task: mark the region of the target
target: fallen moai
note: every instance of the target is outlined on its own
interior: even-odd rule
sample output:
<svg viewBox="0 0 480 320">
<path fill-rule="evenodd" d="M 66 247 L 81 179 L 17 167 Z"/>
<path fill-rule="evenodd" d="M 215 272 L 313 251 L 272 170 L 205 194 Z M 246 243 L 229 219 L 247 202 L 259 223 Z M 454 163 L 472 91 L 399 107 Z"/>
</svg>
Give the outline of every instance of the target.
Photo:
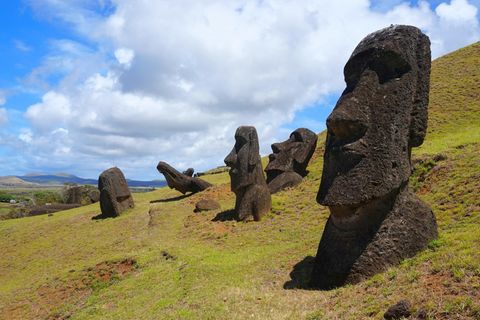
<svg viewBox="0 0 480 320">
<path fill-rule="evenodd" d="M 187 175 L 178 171 L 165 162 L 160 161 L 157 166 L 157 170 L 164 175 L 168 185 L 171 189 L 175 189 L 184 194 L 188 192 L 194 193 L 202 191 L 212 186 L 211 184 L 201 179 Z M 192 172 L 193 175 L 193 169 Z"/>
</svg>

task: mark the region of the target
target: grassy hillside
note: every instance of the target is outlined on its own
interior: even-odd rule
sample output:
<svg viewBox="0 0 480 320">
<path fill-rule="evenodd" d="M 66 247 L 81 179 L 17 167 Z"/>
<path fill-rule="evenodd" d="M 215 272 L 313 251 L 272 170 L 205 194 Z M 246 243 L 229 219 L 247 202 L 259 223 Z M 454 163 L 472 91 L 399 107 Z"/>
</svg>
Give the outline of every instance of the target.
<svg viewBox="0 0 480 320">
<path fill-rule="evenodd" d="M 96 204 L 55 214 L 0 222 L 0 246 L 2 253 L 0 264 L 0 319 L 322 319 L 379 319 L 387 307 L 401 299 L 410 299 L 415 309 L 423 309 L 431 319 L 480 319 L 480 158 L 480 96 L 480 43 L 435 60 L 433 64 L 429 134 L 424 146 L 415 151 L 415 170 L 410 184 L 433 209 L 438 219 L 440 236 L 424 252 L 360 284 L 328 291 L 304 290 L 321 234 L 329 211 L 314 201 L 321 175 L 324 136 L 320 137 L 319 146 L 309 167 L 310 174 L 301 185 L 273 196 L 273 211 L 260 223 L 239 223 L 232 220 L 234 196 L 229 190 L 227 173 L 203 176 L 216 186 L 200 194 L 184 197 L 175 191 L 164 188 L 148 193 L 134 195 L 136 207 L 116 219 L 90 220 L 100 211 Z M 206 213 L 193 213 L 194 203 L 203 198 L 217 199 L 223 209 Z"/>
</svg>

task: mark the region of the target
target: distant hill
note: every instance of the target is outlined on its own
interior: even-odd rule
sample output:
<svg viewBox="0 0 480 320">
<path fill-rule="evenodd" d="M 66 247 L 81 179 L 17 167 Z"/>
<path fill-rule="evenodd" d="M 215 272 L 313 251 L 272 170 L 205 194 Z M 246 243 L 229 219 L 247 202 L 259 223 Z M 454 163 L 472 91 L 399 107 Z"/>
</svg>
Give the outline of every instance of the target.
<svg viewBox="0 0 480 320">
<path fill-rule="evenodd" d="M 4 177 L 0 177 L 0 187 L 32 187 L 37 185 L 36 183 L 28 182 L 24 180 L 14 176 L 6 176 Z"/>
<path fill-rule="evenodd" d="M 88 184 L 93 185 L 97 185 L 97 179 L 90 179 L 77 177 L 77 176 L 65 173 L 53 174 L 54 175 L 36 173 L 34 174 L 29 174 L 22 176 L 12 176 L 0 177 L 0 187 L 32 187 L 46 185 L 44 186 L 61 185 L 71 183 L 82 185 Z M 153 187 L 157 188 L 165 186 L 166 182 L 162 180 L 142 181 L 133 180 L 127 179 L 127 182 L 130 187 Z"/>
</svg>

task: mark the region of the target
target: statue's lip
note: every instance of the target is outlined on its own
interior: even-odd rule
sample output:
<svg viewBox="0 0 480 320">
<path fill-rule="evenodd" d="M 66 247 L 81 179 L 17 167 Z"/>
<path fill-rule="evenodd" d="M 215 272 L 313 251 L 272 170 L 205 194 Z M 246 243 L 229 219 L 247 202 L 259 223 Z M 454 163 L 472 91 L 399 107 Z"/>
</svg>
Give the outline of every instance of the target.
<svg viewBox="0 0 480 320">
<path fill-rule="evenodd" d="M 360 156 L 364 157 L 366 153 L 366 146 L 363 140 L 359 138 L 359 140 L 349 143 L 341 145 L 336 146 L 332 146 L 331 150 L 335 152 L 347 155 L 351 155 Z"/>
</svg>

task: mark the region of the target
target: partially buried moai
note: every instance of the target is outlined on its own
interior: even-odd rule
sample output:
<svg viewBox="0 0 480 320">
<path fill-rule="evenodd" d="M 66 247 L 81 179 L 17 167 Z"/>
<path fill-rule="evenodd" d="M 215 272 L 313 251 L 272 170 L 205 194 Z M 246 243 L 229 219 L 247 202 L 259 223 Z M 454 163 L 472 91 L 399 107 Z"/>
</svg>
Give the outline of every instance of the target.
<svg viewBox="0 0 480 320">
<path fill-rule="evenodd" d="M 429 241 L 437 237 L 437 227 L 435 218 L 430 208 L 408 189 L 408 180 L 411 173 L 411 148 L 420 146 L 423 142 L 427 127 L 427 114 L 431 60 L 429 39 L 417 27 L 396 25 L 374 32 L 363 39 L 354 51 L 344 69 L 346 88 L 327 120 L 327 135 L 322 178 L 317 198 L 318 203 L 328 206 L 331 214 L 326 224 L 319 246 L 310 283 L 313 288 L 329 289 L 349 283 L 356 283 L 386 269 L 415 254 L 426 246 Z"/>
<path fill-rule="evenodd" d="M 266 183 L 262 168 L 261 159 L 259 153 L 259 143 L 257 133 L 255 128 L 251 126 L 240 126 L 235 133 L 235 145 L 232 150 L 224 160 L 225 164 L 231 168 L 229 172 L 231 180 L 231 189 L 236 195 L 235 211 L 239 220 L 245 220 L 252 215 L 255 221 L 259 221 L 264 214 L 270 211 L 271 207 L 271 196 Z"/>
<path fill-rule="evenodd" d="M 309 129 L 303 128 L 299 128 L 292 132 L 288 140 L 281 142 L 272 144 L 271 146 L 273 153 L 269 155 L 269 162 L 265 170 L 267 177 L 267 182 L 271 195 L 288 187 L 292 187 L 299 184 L 307 174 L 307 166 L 315 150 L 317 143 L 317 135 Z"/>
<path fill-rule="evenodd" d="M 115 217 L 120 215 L 123 211 L 134 207 L 134 202 L 125 178 L 121 170 L 117 167 L 113 167 L 101 173 L 98 180 L 98 188 L 100 192 L 100 205 L 102 214 L 100 215 L 103 217 Z"/>
</svg>

